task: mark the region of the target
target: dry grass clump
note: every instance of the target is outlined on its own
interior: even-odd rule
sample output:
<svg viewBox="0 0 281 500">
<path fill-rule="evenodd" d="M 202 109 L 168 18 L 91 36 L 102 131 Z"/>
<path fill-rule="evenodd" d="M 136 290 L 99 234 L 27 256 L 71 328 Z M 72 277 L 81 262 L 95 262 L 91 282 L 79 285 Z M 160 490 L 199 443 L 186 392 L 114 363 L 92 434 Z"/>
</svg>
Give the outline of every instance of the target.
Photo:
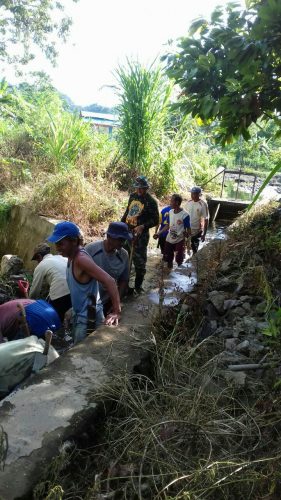
<svg viewBox="0 0 281 500">
<path fill-rule="evenodd" d="M 34 187 L 31 197 L 27 203 L 30 208 L 38 213 L 59 219 L 65 219 L 73 221 L 78 224 L 82 228 L 84 232 L 90 236 L 96 233 L 95 229 L 92 225 L 102 222 L 120 220 L 123 209 L 122 200 L 123 196 L 117 190 L 114 184 L 108 182 L 104 179 L 95 182 L 85 178 L 81 172 L 76 170 L 66 173 L 51 174 L 40 178 Z"/>
<path fill-rule="evenodd" d="M 37 489 L 37 498 L 44 498 L 56 487 L 60 486 L 64 492 L 60 498 L 83 499 L 182 499 L 220 499 L 277 498 L 280 493 L 281 455 L 280 423 L 281 419 L 281 396 L 272 392 L 261 382 L 254 382 L 246 389 L 238 389 L 225 383 L 218 374 L 218 354 L 223 350 L 219 339 L 210 338 L 195 346 L 178 344 L 177 336 L 162 341 L 153 339 L 152 346 L 155 362 L 155 377 L 153 381 L 144 376 L 128 375 L 120 376 L 100 393 L 101 402 L 115 402 L 115 411 L 108 416 L 103 434 L 103 440 L 92 448 L 72 451 L 71 463 L 65 460 L 64 465 L 45 489 L 43 483 Z"/>
</svg>

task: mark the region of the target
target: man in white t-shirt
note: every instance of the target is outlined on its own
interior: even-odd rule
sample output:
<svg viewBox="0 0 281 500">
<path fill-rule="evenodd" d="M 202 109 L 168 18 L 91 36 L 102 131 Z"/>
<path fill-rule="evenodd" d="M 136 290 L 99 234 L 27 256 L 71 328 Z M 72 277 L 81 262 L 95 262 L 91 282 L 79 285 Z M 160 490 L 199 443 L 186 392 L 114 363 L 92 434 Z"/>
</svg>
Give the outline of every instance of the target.
<svg viewBox="0 0 281 500">
<path fill-rule="evenodd" d="M 181 207 L 182 197 L 177 194 L 173 194 L 170 201 L 171 210 L 169 211 L 168 218 L 168 225 L 165 225 L 157 234 L 158 237 L 168 229 L 164 251 L 164 259 L 167 263 L 169 269 L 172 269 L 174 257 L 179 267 L 183 263 L 185 250 L 185 239 L 190 233 L 190 221 L 189 216 L 185 210 Z"/>
<path fill-rule="evenodd" d="M 38 264 L 34 271 L 33 280 L 29 295 L 29 298 L 34 299 L 40 299 L 43 283 L 47 284 L 49 288 L 48 301 L 54 308 L 57 312 L 62 322 L 66 311 L 71 308 L 71 301 L 70 292 L 67 283 L 66 278 L 67 258 L 63 257 L 60 255 L 54 255 L 50 253 L 50 246 L 44 242 L 39 244 L 34 248 L 32 260 L 36 260 Z"/>
<path fill-rule="evenodd" d="M 198 251 L 199 243 L 200 239 L 204 243 L 209 221 L 209 213 L 207 203 L 203 200 L 199 198 L 202 192 L 201 187 L 196 186 L 191 189 L 191 199 L 186 203 L 185 208 L 186 212 L 188 213 L 190 218 L 191 234 L 191 247 L 194 254 Z"/>
</svg>

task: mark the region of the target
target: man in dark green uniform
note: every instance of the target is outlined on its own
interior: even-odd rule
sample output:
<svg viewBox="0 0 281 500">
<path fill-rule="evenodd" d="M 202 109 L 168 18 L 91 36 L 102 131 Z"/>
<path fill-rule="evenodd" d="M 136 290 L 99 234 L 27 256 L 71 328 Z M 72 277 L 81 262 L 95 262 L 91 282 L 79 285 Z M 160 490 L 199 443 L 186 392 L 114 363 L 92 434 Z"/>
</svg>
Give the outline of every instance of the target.
<svg viewBox="0 0 281 500">
<path fill-rule="evenodd" d="M 146 271 L 147 252 L 147 248 L 149 240 L 149 228 L 159 225 L 159 214 L 157 202 L 148 192 L 149 186 L 148 182 L 145 176 L 138 176 L 134 184 L 135 192 L 130 195 L 127 208 L 121 220 L 122 222 L 126 222 L 134 234 L 134 239 L 133 243 L 134 247 L 133 260 L 136 274 L 135 279 L 135 290 L 138 294 L 142 292 L 142 285 Z"/>
</svg>

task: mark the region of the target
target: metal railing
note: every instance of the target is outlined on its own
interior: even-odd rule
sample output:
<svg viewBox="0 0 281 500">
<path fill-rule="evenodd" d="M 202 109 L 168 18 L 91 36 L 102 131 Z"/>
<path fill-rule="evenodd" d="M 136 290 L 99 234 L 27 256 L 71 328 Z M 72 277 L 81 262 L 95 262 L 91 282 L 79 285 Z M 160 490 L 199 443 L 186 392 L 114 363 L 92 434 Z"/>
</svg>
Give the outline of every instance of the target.
<svg viewBox="0 0 281 500">
<path fill-rule="evenodd" d="M 243 177 L 241 180 L 241 176 L 250 178 L 251 177 L 252 177 L 251 184 L 252 184 L 251 195 L 250 194 L 251 199 L 253 198 L 255 191 L 256 183 L 257 179 L 257 175 L 255 174 L 243 172 L 241 168 L 238 170 L 229 170 L 224 168 L 224 169 L 219 172 L 214 176 L 202 185 L 202 187 L 204 187 L 220 175 L 223 175 L 221 186 L 220 198 L 224 197 L 223 196 L 225 186 L 225 182 L 227 178 L 228 174 L 232 177 L 230 178 L 235 180 L 235 176 L 237 176 L 237 185 L 235 193 L 235 198 L 233 199 L 237 200 L 239 191 L 239 187 L 242 180 L 244 183 L 244 181 Z"/>
</svg>

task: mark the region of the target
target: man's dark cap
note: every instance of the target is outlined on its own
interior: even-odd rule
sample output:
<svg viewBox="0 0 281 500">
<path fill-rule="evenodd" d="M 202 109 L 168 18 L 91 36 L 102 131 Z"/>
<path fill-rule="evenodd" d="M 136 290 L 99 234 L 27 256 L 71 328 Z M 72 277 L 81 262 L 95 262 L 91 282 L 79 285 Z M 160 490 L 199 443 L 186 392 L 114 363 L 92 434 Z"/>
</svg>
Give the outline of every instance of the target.
<svg viewBox="0 0 281 500">
<path fill-rule="evenodd" d="M 140 175 L 142 176 L 138 176 L 135 180 L 134 187 L 137 188 L 149 188 L 150 186 L 147 180 L 146 176 Z"/>
<path fill-rule="evenodd" d="M 107 231 L 107 235 L 114 239 L 117 239 L 132 240 L 133 236 L 132 235 L 129 231 L 128 226 L 126 223 L 120 222 L 113 222 L 111 223 L 110 223 Z"/>
<path fill-rule="evenodd" d="M 192 193 L 201 194 L 202 192 L 202 191 L 201 187 L 197 186 L 195 186 L 191 188 L 190 192 Z"/>
</svg>

